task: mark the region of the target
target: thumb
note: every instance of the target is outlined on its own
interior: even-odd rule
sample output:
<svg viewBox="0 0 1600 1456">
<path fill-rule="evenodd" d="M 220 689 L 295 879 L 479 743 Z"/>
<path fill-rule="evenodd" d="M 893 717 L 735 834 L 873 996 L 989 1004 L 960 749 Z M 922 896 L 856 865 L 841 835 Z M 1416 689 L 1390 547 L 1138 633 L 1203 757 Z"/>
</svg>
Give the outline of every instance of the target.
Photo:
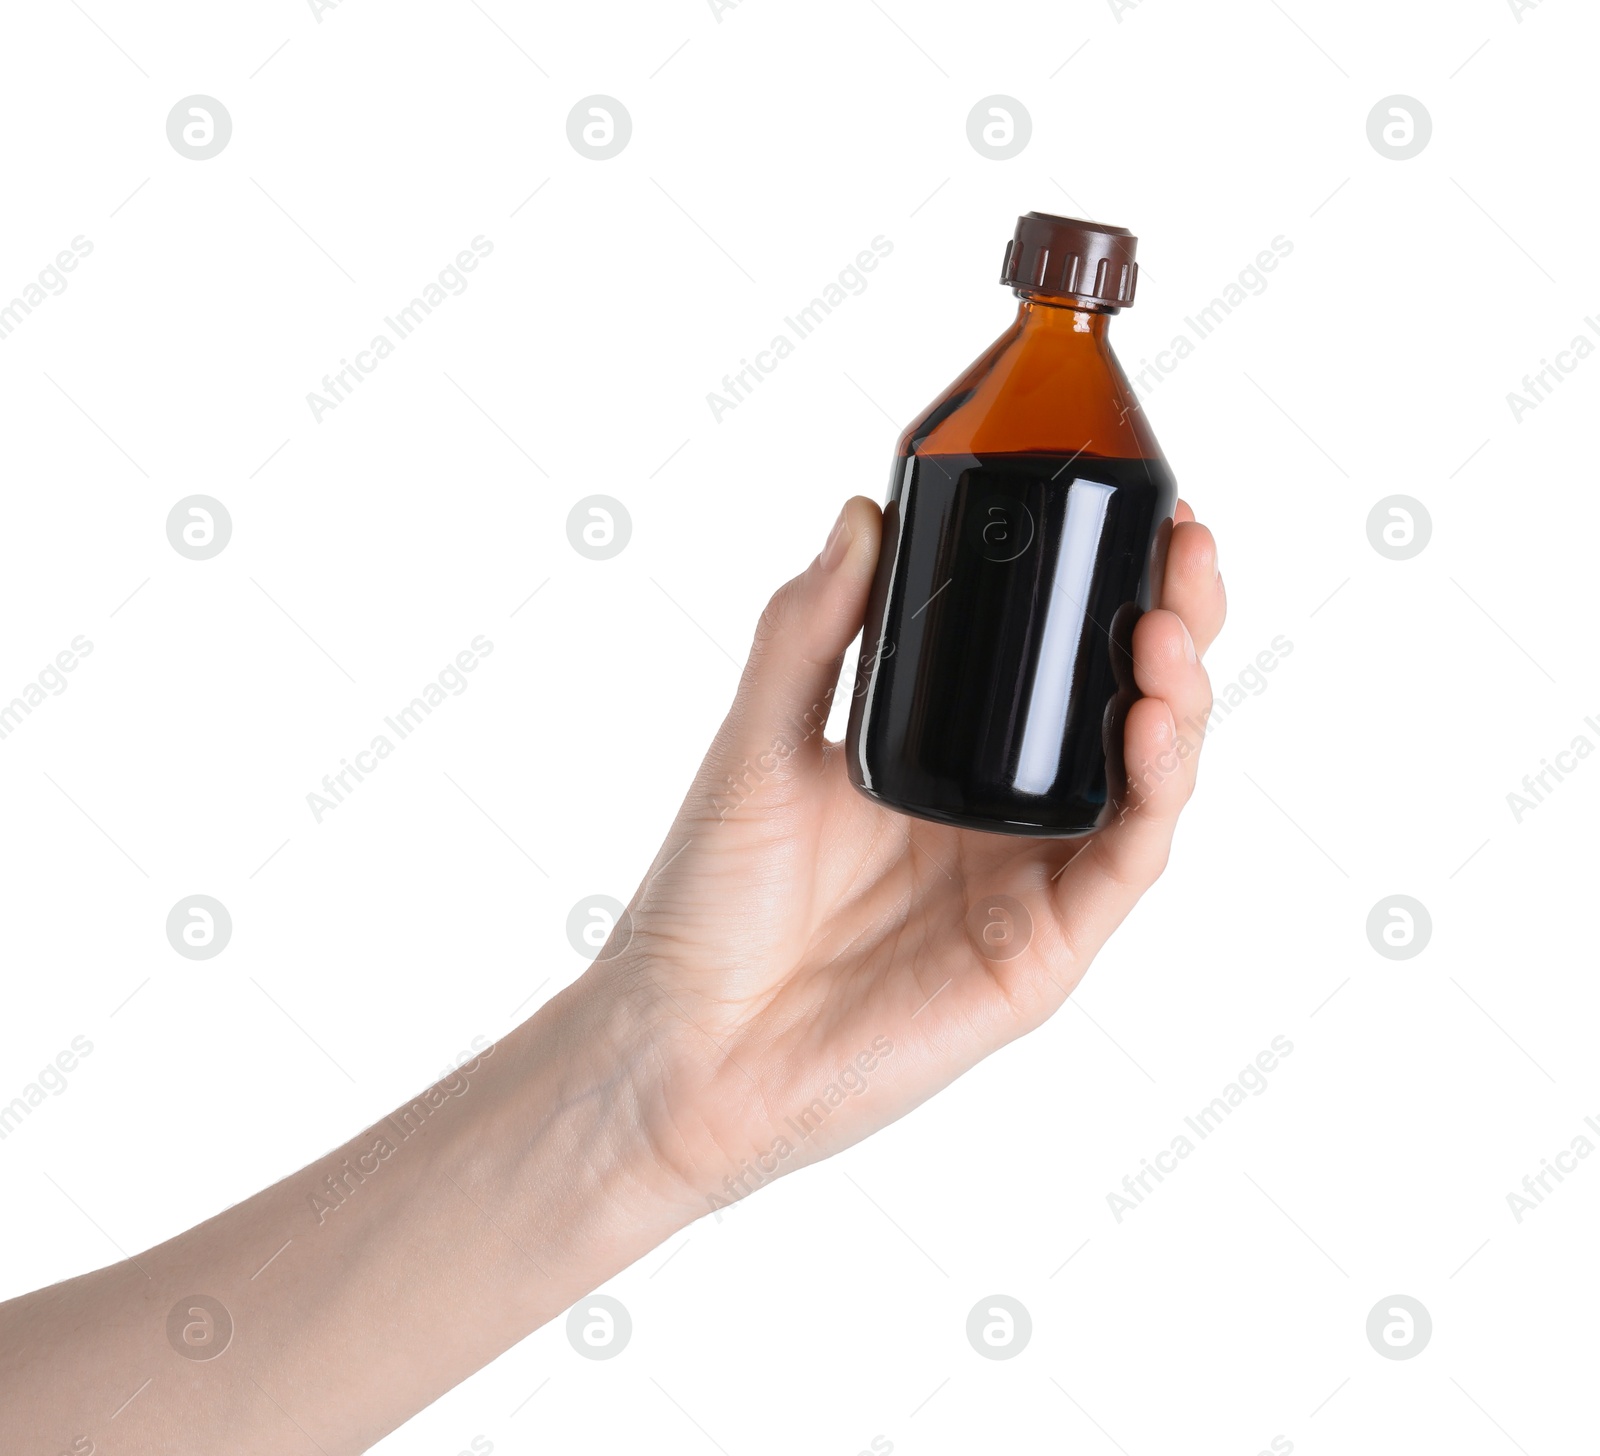
<svg viewBox="0 0 1600 1456">
<path fill-rule="evenodd" d="M 743 763 L 759 763 L 765 776 L 781 761 L 790 770 L 819 760 L 824 734 L 845 651 L 861 627 L 879 551 L 882 518 L 878 505 L 862 496 L 846 501 L 821 551 L 807 568 L 776 591 L 761 615 L 737 694 L 713 753 L 724 777 Z"/>
</svg>

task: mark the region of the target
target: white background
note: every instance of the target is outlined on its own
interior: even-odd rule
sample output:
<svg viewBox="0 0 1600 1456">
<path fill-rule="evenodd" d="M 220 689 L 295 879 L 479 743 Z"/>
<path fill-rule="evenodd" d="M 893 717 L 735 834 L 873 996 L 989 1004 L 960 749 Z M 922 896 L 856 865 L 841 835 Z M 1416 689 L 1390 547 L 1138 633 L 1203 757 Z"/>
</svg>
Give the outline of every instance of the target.
<svg viewBox="0 0 1600 1456">
<path fill-rule="evenodd" d="M 1596 520 L 1588 431 L 1600 361 L 1588 360 L 1519 424 L 1505 398 L 1600 310 L 1591 274 L 1594 15 L 1576 1 L 1322 2 L 940 5 L 856 0 L 539 7 L 511 0 L 234 6 L 63 1 L 6 12 L 4 298 L 82 234 L 94 251 L 0 346 L 5 408 L 0 700 L 9 700 L 79 633 L 94 651 L 0 746 L 4 918 L 0 1102 L 82 1034 L 95 1050 L 0 1146 L 0 1295 L 33 1288 L 158 1242 L 342 1142 L 581 973 L 564 920 L 587 895 L 630 896 L 727 701 L 761 602 L 818 549 L 844 496 L 882 493 L 894 436 L 1011 318 L 995 278 L 1018 211 L 1082 212 L 1135 230 L 1147 271 L 1111 336 L 1131 373 L 1282 234 L 1293 253 L 1147 400 L 1185 495 L 1218 533 L 1232 615 L 1210 658 L 1219 694 L 1280 634 L 1294 649 L 1217 728 L 1168 873 L 1059 1017 L 884 1134 L 687 1233 L 611 1282 L 636 1330 L 618 1359 L 583 1361 L 555 1321 L 381 1445 L 387 1455 L 529 1450 L 855 1454 L 880 1435 L 897 1451 L 1252 1452 L 1571 1452 L 1592 1424 L 1600 1157 L 1586 1162 L 1518 1224 L 1505 1196 L 1600 1115 L 1592 929 L 1594 758 L 1516 823 L 1506 795 L 1600 716 L 1588 582 Z M 305 797 L 479 633 L 495 651 L 423 729 L 318 825 Z M 705 397 L 879 234 L 894 245 L 880 269 L 739 408 L 715 422 Z M 471 280 L 320 424 L 305 397 L 480 233 L 494 246 Z M 1279 1034 L 1295 1046 L 1267 1085 L 1120 1224 L 1106 1197 Z M 186 961 L 165 940 L 167 910 L 194 892 L 220 898 L 235 926 L 221 957 Z M 1029 1307 L 1033 1340 L 1014 1360 L 980 1360 L 964 1337 L 968 1310 L 998 1292 Z M 167 511 L 195 492 L 224 501 L 235 529 L 222 555 L 194 563 L 167 544 Z M 613 561 L 587 561 L 567 543 L 567 511 L 596 492 L 625 502 L 634 537 Z M 1364 1335 L 1368 1310 L 1399 1292 L 1432 1312 L 1433 1340 L 1414 1360 L 1382 1360 Z M 212 161 L 179 157 L 164 132 L 174 102 L 200 92 L 226 104 L 234 137 Z M 1427 905 L 1433 939 L 1414 960 L 1380 958 L 1364 931 L 1371 907 L 1398 892 Z M 964 130 L 975 101 L 1002 92 L 1026 105 L 1033 139 L 1013 161 L 980 157 Z M 1385 560 L 1365 533 L 1372 505 L 1397 492 L 1425 503 L 1433 538 L 1413 560 Z M 633 140 L 603 163 L 568 144 L 567 112 L 594 92 L 626 104 Z M 1433 140 L 1403 163 L 1368 143 L 1368 111 L 1396 92 L 1426 105 Z"/>
</svg>

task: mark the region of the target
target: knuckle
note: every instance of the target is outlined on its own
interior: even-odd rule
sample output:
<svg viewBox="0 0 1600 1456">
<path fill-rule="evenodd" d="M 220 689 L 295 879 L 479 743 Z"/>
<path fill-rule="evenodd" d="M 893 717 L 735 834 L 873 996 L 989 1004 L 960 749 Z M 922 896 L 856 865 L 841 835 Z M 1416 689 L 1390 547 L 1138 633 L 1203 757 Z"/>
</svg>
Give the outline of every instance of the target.
<svg viewBox="0 0 1600 1456">
<path fill-rule="evenodd" d="M 784 634 L 794 614 L 796 586 L 792 580 L 779 588 L 770 598 L 760 614 L 754 634 L 753 655 L 760 656 L 778 639 Z"/>
</svg>

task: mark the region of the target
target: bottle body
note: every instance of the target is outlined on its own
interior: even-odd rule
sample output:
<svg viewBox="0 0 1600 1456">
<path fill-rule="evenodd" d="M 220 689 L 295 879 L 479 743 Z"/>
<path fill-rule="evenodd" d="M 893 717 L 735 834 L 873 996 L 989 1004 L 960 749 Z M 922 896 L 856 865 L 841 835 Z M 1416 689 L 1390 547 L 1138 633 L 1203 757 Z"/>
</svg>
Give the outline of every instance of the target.
<svg viewBox="0 0 1600 1456">
<path fill-rule="evenodd" d="M 1125 711 L 1138 696 L 1131 653 L 1133 623 L 1155 603 L 1176 501 L 1176 484 L 1105 338 L 1109 310 L 1021 291 L 1015 324 L 901 437 L 885 512 L 882 550 L 868 610 L 846 746 L 850 779 L 865 794 L 902 812 L 962 827 L 1033 836 L 1068 837 L 1092 832 L 1110 818 L 1125 779 L 1121 748 Z"/>
</svg>

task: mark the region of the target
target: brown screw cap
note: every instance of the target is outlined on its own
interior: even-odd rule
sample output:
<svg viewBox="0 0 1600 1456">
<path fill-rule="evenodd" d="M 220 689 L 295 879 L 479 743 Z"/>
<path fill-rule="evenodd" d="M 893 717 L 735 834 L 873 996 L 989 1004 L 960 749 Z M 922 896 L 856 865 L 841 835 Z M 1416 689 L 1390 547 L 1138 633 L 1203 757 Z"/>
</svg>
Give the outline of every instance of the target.
<svg viewBox="0 0 1600 1456">
<path fill-rule="evenodd" d="M 1137 281 L 1136 238 L 1123 228 L 1032 211 L 1018 219 L 1014 237 L 1007 245 L 1000 281 L 1007 286 L 1053 295 L 1065 295 L 1117 309 L 1133 304 Z"/>
</svg>

